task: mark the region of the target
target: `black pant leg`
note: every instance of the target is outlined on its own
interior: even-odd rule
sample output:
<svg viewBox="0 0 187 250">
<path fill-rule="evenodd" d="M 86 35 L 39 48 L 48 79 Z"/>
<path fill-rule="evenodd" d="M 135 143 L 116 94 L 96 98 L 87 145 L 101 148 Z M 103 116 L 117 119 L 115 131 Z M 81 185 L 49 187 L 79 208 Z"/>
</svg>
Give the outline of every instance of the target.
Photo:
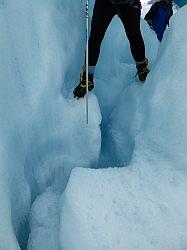
<svg viewBox="0 0 187 250">
<path fill-rule="evenodd" d="M 122 5 L 122 3 L 119 7 L 119 16 L 121 20 L 123 23 L 128 39 L 130 43 L 131 52 L 133 57 L 136 62 L 140 62 L 144 60 L 145 60 L 145 47 L 143 39 L 141 34 L 140 25 L 141 11 L 141 7 L 139 6 L 132 6 Z"/>
<path fill-rule="evenodd" d="M 101 44 L 104 37 L 106 31 L 113 17 L 116 13 L 113 7 L 108 0 L 96 0 L 94 7 L 92 20 L 91 29 L 89 40 L 89 65 L 94 67 L 97 63 L 99 56 Z"/>
</svg>

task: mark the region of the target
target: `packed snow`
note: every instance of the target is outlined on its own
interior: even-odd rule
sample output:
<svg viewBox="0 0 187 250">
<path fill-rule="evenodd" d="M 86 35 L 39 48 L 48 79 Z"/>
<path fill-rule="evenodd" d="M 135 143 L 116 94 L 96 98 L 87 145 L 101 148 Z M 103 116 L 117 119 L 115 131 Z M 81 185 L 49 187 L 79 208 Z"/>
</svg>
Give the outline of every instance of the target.
<svg viewBox="0 0 187 250">
<path fill-rule="evenodd" d="M 73 100 L 72 91 L 79 79 L 79 72 L 84 60 L 85 34 L 84 1 L 60 0 L 51 1 L 35 0 L 7 1 L 0 1 L 0 25 L 1 29 L 0 50 L 1 65 L 0 70 L 0 115 L 1 119 L 0 130 L 0 250 L 106 250 L 143 250 L 147 249 L 180 250 L 187 250 L 187 177 L 186 166 L 187 130 L 186 106 L 187 80 L 187 29 L 185 25 L 187 5 L 180 9 L 172 18 L 170 27 L 166 30 L 162 44 L 158 42 L 155 34 L 143 19 L 141 23 L 142 31 L 146 46 L 146 54 L 149 61 L 150 73 L 144 85 L 140 85 L 135 77 L 136 71 L 124 31 L 118 17 L 114 18 L 107 32 L 101 48 L 101 53 L 95 74 L 95 91 L 89 95 L 89 125 L 86 124 L 86 115 L 85 100 Z M 90 21 L 94 2 L 90 3 Z M 147 6 L 145 3 L 144 16 Z"/>
</svg>

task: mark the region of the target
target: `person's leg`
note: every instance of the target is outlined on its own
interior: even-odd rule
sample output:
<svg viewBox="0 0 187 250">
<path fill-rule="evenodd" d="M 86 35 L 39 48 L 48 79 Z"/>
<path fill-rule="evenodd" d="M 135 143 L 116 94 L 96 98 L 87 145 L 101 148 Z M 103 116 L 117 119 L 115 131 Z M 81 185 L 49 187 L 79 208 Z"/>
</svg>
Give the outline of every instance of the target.
<svg viewBox="0 0 187 250">
<path fill-rule="evenodd" d="M 141 7 L 140 3 L 134 6 L 125 5 L 121 4 L 120 6 L 119 4 L 119 16 L 124 26 L 128 39 L 130 43 L 130 46 L 133 58 L 134 58 L 135 62 L 141 62 L 145 60 L 145 48 L 143 39 L 141 34 L 140 27 Z"/>
<path fill-rule="evenodd" d="M 141 33 L 140 26 L 141 10 L 141 6 L 140 2 L 136 2 L 138 3 L 133 6 L 125 5 L 122 4 L 118 6 L 119 16 L 121 20 L 123 23 L 130 45 L 132 55 L 136 63 L 137 70 L 137 74 L 141 82 L 144 82 L 149 72 L 148 65 L 148 61 L 145 56 L 145 47 L 143 39 Z"/>
<path fill-rule="evenodd" d="M 116 13 L 114 9 L 108 0 L 96 0 L 94 7 L 92 21 L 91 26 L 91 30 L 89 40 L 89 55 L 88 53 L 89 60 L 88 65 L 89 63 L 88 72 L 88 88 L 90 92 L 94 87 L 94 83 L 93 80 L 94 70 L 98 60 L 100 51 L 101 44 L 104 37 L 106 31 L 113 17 Z M 79 97 L 77 98 L 83 97 L 86 93 L 86 69 L 84 64 L 80 76 L 80 82 L 76 88 L 74 90 L 74 97 Z"/>
<path fill-rule="evenodd" d="M 113 7 L 108 0 L 96 0 L 94 7 L 92 21 L 91 26 L 91 30 L 89 40 L 89 65 L 94 67 L 97 63 L 99 56 L 101 44 L 104 37 L 106 31 L 112 19 L 116 13 Z"/>
</svg>

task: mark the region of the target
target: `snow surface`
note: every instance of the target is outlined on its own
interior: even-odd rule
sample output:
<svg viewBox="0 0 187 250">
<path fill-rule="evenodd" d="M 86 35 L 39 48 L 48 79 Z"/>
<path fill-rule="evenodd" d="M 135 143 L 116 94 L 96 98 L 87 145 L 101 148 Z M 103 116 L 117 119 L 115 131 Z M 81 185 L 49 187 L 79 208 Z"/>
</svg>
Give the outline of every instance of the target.
<svg viewBox="0 0 187 250">
<path fill-rule="evenodd" d="M 84 60 L 85 35 L 84 1 L 58 0 L 27 0 L 15 1 L 1 0 L 0 5 L 0 58 L 1 62 L 0 73 L 0 139 L 0 250 L 44 250 L 73 250 L 112 249 L 117 250 L 150 249 L 179 250 L 187 248 L 187 206 L 186 193 L 187 189 L 186 172 L 187 125 L 186 112 L 186 74 L 187 29 L 180 24 L 185 22 L 187 8 L 183 7 L 172 19 L 171 25 L 165 34 L 162 45 L 157 41 L 156 36 L 143 19 L 142 29 L 151 71 L 144 86 L 139 85 L 135 77 L 135 68 L 123 27 L 118 18 L 115 17 L 107 33 L 103 43 L 99 62 L 96 69 L 95 80 L 96 85 L 95 92 L 89 95 L 89 126 L 86 125 L 85 100 L 75 101 L 72 97 L 72 91 L 78 80 L 80 69 Z M 99 167 L 103 168 L 120 166 L 125 168 L 91 169 Z M 94 1 L 91 1 L 90 15 L 92 12 Z M 72 169 L 70 180 L 68 181 Z"/>
</svg>

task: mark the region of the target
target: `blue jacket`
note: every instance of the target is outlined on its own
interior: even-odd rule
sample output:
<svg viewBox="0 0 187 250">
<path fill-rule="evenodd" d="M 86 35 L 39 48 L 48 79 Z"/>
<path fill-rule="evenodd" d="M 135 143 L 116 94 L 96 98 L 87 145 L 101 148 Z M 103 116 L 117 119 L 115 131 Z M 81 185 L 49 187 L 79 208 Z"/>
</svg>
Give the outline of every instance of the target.
<svg viewBox="0 0 187 250">
<path fill-rule="evenodd" d="M 161 1 L 154 3 L 148 13 L 146 14 L 145 19 L 156 33 L 159 41 L 161 42 L 162 38 L 163 38 L 163 34 L 168 24 L 169 27 L 169 20 L 173 13 L 172 7 L 172 3 L 166 5 L 162 0 Z"/>
</svg>

